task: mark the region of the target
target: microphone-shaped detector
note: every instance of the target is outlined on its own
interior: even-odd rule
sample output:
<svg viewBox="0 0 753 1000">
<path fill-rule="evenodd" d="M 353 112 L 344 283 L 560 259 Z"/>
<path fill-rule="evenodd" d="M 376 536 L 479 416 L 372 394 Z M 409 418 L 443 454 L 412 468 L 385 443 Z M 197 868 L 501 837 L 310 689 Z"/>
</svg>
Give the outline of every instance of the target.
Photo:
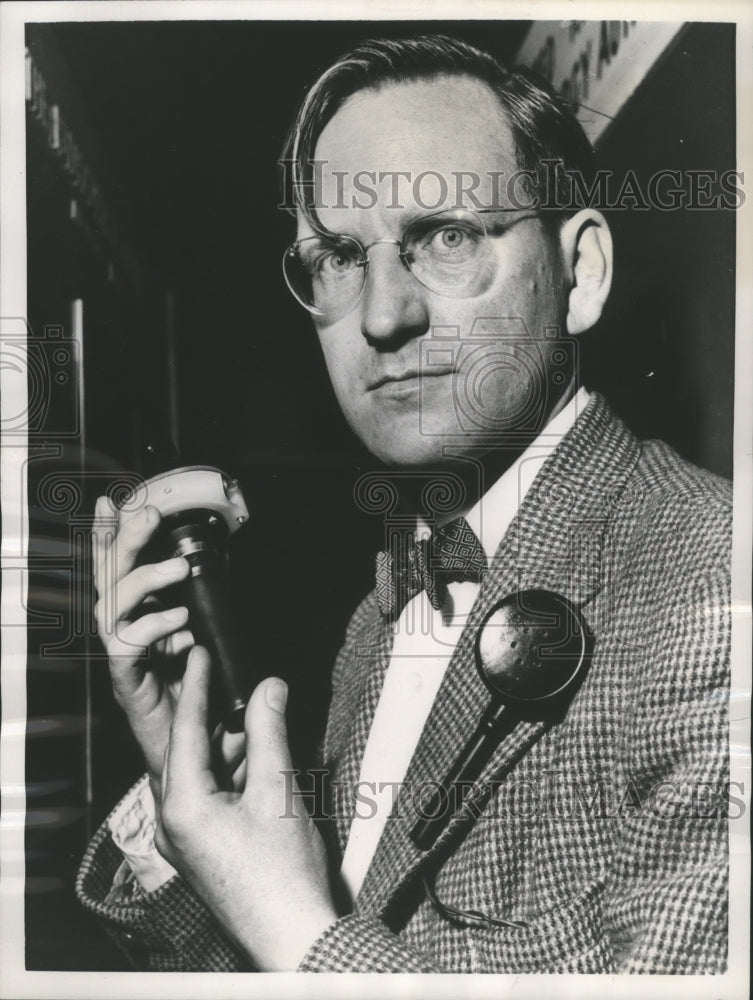
<svg viewBox="0 0 753 1000">
<path fill-rule="evenodd" d="M 474 782 L 498 745 L 522 720 L 554 722 L 563 717 L 587 671 L 590 649 L 587 626 L 578 608 L 563 596 L 545 590 L 526 590 L 506 597 L 490 610 L 476 636 L 475 658 L 477 668 L 492 697 L 475 730 L 441 784 L 422 805 L 421 817 L 411 832 L 412 841 L 421 851 L 429 850 L 466 798 Z"/>
<path fill-rule="evenodd" d="M 156 476 L 141 484 L 123 503 L 120 510 L 120 526 L 149 504 L 161 513 L 162 520 L 141 561 L 151 561 L 183 556 L 191 567 L 189 577 L 175 586 L 176 596 L 188 608 L 190 629 L 197 643 L 206 647 L 212 659 L 211 703 L 212 714 L 219 717 L 229 733 L 242 731 L 246 703 L 257 680 L 253 675 L 248 656 L 243 652 L 233 614 L 228 569 L 227 544 L 230 537 L 248 520 L 249 514 L 238 483 L 213 467 L 188 466 Z"/>
</svg>

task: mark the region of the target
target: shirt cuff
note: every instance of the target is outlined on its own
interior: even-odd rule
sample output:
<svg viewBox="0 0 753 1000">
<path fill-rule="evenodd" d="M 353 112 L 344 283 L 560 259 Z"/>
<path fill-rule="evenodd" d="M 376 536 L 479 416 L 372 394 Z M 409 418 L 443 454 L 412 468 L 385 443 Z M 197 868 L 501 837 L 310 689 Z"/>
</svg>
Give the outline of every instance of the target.
<svg viewBox="0 0 753 1000">
<path fill-rule="evenodd" d="M 178 873 L 159 853 L 154 842 L 156 822 L 156 808 L 147 775 L 144 775 L 112 812 L 107 822 L 113 841 L 120 851 L 139 884 L 147 892 L 153 892 Z"/>
</svg>

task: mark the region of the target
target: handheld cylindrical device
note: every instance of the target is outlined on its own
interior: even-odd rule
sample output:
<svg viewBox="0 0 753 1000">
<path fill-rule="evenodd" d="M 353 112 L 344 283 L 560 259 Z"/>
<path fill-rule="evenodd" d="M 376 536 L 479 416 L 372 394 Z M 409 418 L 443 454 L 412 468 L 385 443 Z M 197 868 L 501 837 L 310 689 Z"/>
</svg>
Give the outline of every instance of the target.
<svg viewBox="0 0 753 1000">
<path fill-rule="evenodd" d="M 241 647 L 236 622 L 233 618 L 228 569 L 227 544 L 229 539 L 250 517 L 238 483 L 213 467 L 191 466 L 176 469 L 154 477 L 141 484 L 120 506 L 120 527 L 147 504 L 161 512 L 162 520 L 144 557 L 148 560 L 183 556 L 190 565 L 190 575 L 175 587 L 176 596 L 189 610 L 189 626 L 197 643 L 206 647 L 212 659 L 211 714 L 222 722 L 229 732 L 242 732 L 245 708 L 249 695 L 259 678 L 255 677 L 248 656 Z"/>
</svg>

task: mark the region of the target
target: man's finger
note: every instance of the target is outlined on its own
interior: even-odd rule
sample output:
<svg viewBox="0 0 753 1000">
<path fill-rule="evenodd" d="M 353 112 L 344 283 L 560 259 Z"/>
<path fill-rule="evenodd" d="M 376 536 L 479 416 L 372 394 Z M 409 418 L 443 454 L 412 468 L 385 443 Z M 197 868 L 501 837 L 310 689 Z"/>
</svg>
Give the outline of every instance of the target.
<svg viewBox="0 0 753 1000">
<path fill-rule="evenodd" d="M 139 566 L 116 583 L 112 589 L 112 599 L 101 618 L 103 626 L 112 628 L 116 620 L 120 621 L 130 618 L 134 612 L 146 598 L 184 579 L 190 572 L 189 562 L 180 556 L 158 563 Z M 105 618 L 108 612 L 111 617 L 109 621 Z"/>
<path fill-rule="evenodd" d="M 178 657 L 192 648 L 195 644 L 195 640 L 191 631 L 187 629 L 182 629 L 167 637 L 165 641 L 165 654 L 170 657 Z"/>
<path fill-rule="evenodd" d="M 117 517 L 107 496 L 101 496 L 96 500 L 92 530 L 92 563 L 95 587 L 98 593 L 102 593 L 100 578 L 105 554 L 111 545 L 117 531 Z"/>
<path fill-rule="evenodd" d="M 171 729 L 167 780 L 169 789 L 178 793 L 192 790 L 208 792 L 217 790 L 217 785 L 211 770 L 210 742 L 207 724 L 209 694 L 210 660 L 208 652 L 204 647 L 197 646 L 190 652 Z"/>
<path fill-rule="evenodd" d="M 188 620 L 188 611 L 185 605 L 145 615 L 133 622 L 113 629 L 110 633 L 101 633 L 109 658 L 114 661 L 121 660 L 126 667 L 141 655 L 150 645 L 169 636 L 179 630 L 184 631 Z"/>
<path fill-rule="evenodd" d="M 229 733 L 223 731 L 220 740 L 220 750 L 222 757 L 226 764 L 230 769 L 235 770 L 245 757 L 246 747 L 245 737 L 243 733 Z"/>
<path fill-rule="evenodd" d="M 225 790 L 238 790 L 234 780 L 234 773 L 245 757 L 245 733 L 227 733 L 220 724 L 216 730 L 210 743 L 211 748 L 212 770 L 221 788 Z"/>
<path fill-rule="evenodd" d="M 143 548 L 152 536 L 160 522 L 160 514 L 153 506 L 147 506 L 127 520 L 104 549 L 100 548 L 99 561 L 96 570 L 98 592 L 101 594 L 107 588 L 111 588 L 123 577 L 133 569 Z"/>
<path fill-rule="evenodd" d="M 280 678 L 266 678 L 255 689 L 247 707 L 245 717 L 247 775 L 245 795 L 252 798 L 265 786 L 270 787 L 279 779 L 280 771 L 292 769 L 284 712 L 287 698 L 287 686 Z"/>
<path fill-rule="evenodd" d="M 238 793 L 242 792 L 245 786 L 246 778 L 246 761 L 244 756 L 244 758 L 235 771 L 232 776 L 232 786 L 234 791 Z"/>
</svg>

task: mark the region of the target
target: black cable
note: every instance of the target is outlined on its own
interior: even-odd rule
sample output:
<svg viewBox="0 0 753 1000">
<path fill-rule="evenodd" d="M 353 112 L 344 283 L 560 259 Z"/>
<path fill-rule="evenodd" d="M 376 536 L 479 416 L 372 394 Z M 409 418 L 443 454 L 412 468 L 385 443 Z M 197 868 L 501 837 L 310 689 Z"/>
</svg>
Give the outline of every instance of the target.
<svg viewBox="0 0 753 1000">
<path fill-rule="evenodd" d="M 488 926 L 503 926 L 518 929 L 529 929 L 529 924 L 522 921 L 514 921 L 498 917 L 492 917 L 475 910 L 461 910 L 444 903 L 437 897 L 435 887 L 433 883 L 435 876 L 424 876 L 423 883 L 427 897 L 443 916 L 453 920 L 479 927 Z"/>
</svg>

